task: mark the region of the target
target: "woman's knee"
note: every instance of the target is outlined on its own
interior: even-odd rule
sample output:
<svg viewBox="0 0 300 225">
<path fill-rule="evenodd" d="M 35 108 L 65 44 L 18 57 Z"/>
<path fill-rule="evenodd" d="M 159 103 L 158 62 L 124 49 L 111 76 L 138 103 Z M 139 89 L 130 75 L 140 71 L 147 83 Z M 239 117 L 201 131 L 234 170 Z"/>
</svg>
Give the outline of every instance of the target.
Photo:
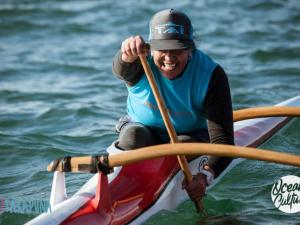
<svg viewBox="0 0 300 225">
<path fill-rule="evenodd" d="M 153 145 L 157 143 L 157 138 L 153 131 L 150 130 L 150 129 L 143 125 L 138 123 L 132 123 L 123 127 L 119 135 L 119 142 L 118 146 L 123 149 L 126 150 L 134 149 L 147 146 Z"/>
</svg>

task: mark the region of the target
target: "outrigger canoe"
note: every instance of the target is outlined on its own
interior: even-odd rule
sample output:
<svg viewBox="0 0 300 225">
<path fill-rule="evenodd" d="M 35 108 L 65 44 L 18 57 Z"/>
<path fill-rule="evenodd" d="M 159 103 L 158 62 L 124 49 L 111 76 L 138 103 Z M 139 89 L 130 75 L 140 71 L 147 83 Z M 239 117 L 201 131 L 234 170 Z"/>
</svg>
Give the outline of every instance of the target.
<svg viewBox="0 0 300 225">
<path fill-rule="evenodd" d="M 183 178 L 183 174 L 180 170 L 176 156 L 167 156 L 158 158 L 145 160 L 113 168 L 115 171 L 107 176 L 102 173 L 97 173 L 71 197 L 67 199 L 65 184 L 65 173 L 56 171 L 54 175 L 50 200 L 50 207 L 47 213 L 42 214 L 27 223 L 29 225 L 68 225 L 77 225 L 81 224 L 92 225 L 103 225 L 140 224 L 147 220 L 148 218 L 161 210 L 172 210 L 188 199 L 186 192 L 181 190 L 181 183 Z M 291 118 L 289 117 L 269 117 L 263 118 L 250 119 L 234 123 L 234 130 L 235 142 L 236 146 L 256 147 L 260 146 L 268 140 L 277 132 L 285 126 Z M 192 173 L 197 173 L 202 163 L 207 160 L 207 156 L 203 155 L 195 158 L 188 163 Z M 223 173 L 209 186 L 208 190 L 219 182 L 222 177 L 244 159 L 239 158 L 235 158 Z M 300 107 L 300 95 L 281 103 L 275 106 L 283 106 Z M 115 142 L 106 150 L 110 154 L 118 154 L 122 151 L 115 147 Z"/>
</svg>

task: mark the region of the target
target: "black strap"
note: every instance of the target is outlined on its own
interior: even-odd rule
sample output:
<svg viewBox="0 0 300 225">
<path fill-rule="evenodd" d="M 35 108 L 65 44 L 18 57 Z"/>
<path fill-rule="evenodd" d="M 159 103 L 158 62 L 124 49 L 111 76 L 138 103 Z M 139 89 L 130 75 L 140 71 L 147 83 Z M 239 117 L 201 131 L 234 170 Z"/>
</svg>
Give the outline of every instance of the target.
<svg viewBox="0 0 300 225">
<path fill-rule="evenodd" d="M 97 173 L 101 172 L 106 175 L 112 172 L 113 171 L 109 166 L 108 158 L 108 154 L 104 154 L 100 155 L 96 155 L 92 157 L 91 168 L 90 172 L 93 173 Z"/>
<path fill-rule="evenodd" d="M 66 156 L 62 159 L 61 163 L 62 161 L 62 171 L 67 172 L 71 172 L 71 163 L 70 165 L 71 158 L 70 156 Z"/>
<path fill-rule="evenodd" d="M 56 160 L 55 159 L 51 168 L 51 172 L 52 172 L 56 171 L 60 161 L 60 159 Z"/>
</svg>

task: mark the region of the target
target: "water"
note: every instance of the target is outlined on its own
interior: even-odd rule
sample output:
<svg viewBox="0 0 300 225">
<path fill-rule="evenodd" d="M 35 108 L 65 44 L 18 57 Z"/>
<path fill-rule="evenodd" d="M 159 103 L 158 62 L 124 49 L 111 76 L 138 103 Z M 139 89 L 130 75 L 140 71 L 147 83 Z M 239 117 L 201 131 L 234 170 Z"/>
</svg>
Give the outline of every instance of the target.
<svg viewBox="0 0 300 225">
<path fill-rule="evenodd" d="M 18 203 L 31 202 L 35 199 L 41 202 L 49 199 L 52 175 L 45 171 L 48 163 L 54 159 L 66 155 L 90 154 L 102 151 L 117 137 L 114 131 L 114 126 L 119 117 L 125 114 L 126 90 L 123 84 L 111 74 L 111 61 L 122 40 L 128 36 L 140 34 L 147 38 L 148 19 L 158 10 L 170 7 L 179 9 L 187 13 L 193 22 L 199 47 L 221 64 L 228 74 L 232 91 L 234 109 L 274 104 L 299 94 L 300 80 L 300 40 L 300 5 L 298 1 L 251 1 L 247 2 L 239 0 L 223 1 L 106 1 L 42 1 L 34 0 L 22 1 L 2 0 L 0 4 L 0 59 L 0 197 L 8 202 L 14 200 Z M 293 167 L 249 161 L 245 161 L 224 177 L 221 183 L 212 189 L 203 202 L 210 211 L 205 218 L 194 213 L 193 203 L 187 201 L 174 212 L 160 212 L 144 224 L 297 224 L 300 218 L 299 214 L 289 215 L 280 212 L 274 207 L 270 197 L 271 186 L 279 177 L 291 174 L 300 176 L 299 170 Z M 262 147 L 300 154 L 300 120 L 294 120 L 288 128 L 278 134 Z M 37 215 L 32 212 L 3 212 L 0 217 L 0 224 L 22 224 Z M 68 175 L 67 184 L 70 194 L 74 193 L 91 175 Z"/>
</svg>

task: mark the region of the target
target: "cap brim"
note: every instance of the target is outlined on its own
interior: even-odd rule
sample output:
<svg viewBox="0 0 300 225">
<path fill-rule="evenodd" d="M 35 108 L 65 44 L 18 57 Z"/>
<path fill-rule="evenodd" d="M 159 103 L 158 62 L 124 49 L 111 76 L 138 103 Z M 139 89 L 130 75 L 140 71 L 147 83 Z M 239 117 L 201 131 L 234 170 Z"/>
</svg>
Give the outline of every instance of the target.
<svg viewBox="0 0 300 225">
<path fill-rule="evenodd" d="M 156 50 L 175 50 L 186 49 L 194 47 L 194 42 L 191 40 L 181 40 L 173 39 L 169 40 L 163 39 L 154 39 L 150 40 L 150 45 L 151 49 Z"/>
</svg>

